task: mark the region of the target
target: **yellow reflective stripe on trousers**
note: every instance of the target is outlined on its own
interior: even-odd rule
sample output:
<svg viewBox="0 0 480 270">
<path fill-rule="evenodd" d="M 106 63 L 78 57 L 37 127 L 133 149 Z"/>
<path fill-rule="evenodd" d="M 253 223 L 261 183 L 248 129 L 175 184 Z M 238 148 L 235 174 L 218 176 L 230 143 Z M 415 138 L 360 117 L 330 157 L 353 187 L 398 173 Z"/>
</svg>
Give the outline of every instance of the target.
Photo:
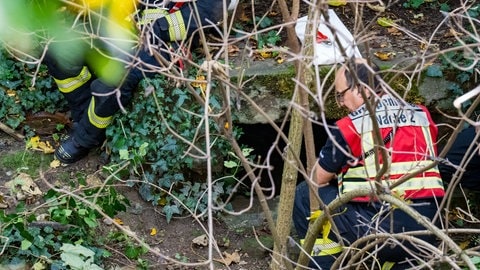
<svg viewBox="0 0 480 270">
<path fill-rule="evenodd" d="M 340 246 L 340 244 L 329 239 L 317 238 L 312 249 L 311 257 L 312 256 L 323 256 L 336 254 L 343 251 L 341 244 Z M 303 247 L 304 241 L 304 239 L 300 239 L 300 243 Z"/>
<path fill-rule="evenodd" d="M 80 74 L 74 77 L 63 79 L 62 80 L 58 79 L 54 79 L 59 89 L 62 93 L 70 93 L 74 91 L 76 89 L 83 85 L 90 80 L 91 76 L 91 74 L 86 66 L 84 66 L 81 71 Z"/>
<path fill-rule="evenodd" d="M 186 28 L 182 15 L 180 11 L 178 11 L 173 13 L 166 16 L 165 17 L 169 25 L 169 29 L 168 29 L 171 42 L 172 41 L 180 41 L 185 39 L 186 37 Z"/>
<path fill-rule="evenodd" d="M 411 190 L 432 189 L 436 188 L 443 187 L 442 180 L 438 177 L 420 177 L 416 178 L 412 178 L 398 186 L 394 190 L 401 193 L 404 191 Z M 341 189 L 343 193 L 349 192 L 354 190 L 370 188 L 375 187 L 374 182 L 372 181 L 348 181 L 348 179 L 342 179 L 342 185 Z M 382 186 L 388 187 L 390 181 L 390 186 L 395 180 L 387 180 L 389 181 L 382 180 Z"/>
<path fill-rule="evenodd" d="M 112 123 L 113 119 L 113 116 L 103 117 L 99 116 L 95 114 L 95 99 L 93 96 L 88 109 L 88 114 L 89 122 L 96 127 L 101 129 L 105 128 Z"/>
</svg>

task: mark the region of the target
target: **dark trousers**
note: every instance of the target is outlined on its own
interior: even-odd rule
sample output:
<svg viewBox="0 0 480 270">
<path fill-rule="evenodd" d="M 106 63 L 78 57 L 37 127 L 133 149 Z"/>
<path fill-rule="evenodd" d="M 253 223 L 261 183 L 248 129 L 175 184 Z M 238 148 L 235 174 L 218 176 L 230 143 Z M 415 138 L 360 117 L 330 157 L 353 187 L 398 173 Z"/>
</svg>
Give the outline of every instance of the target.
<svg viewBox="0 0 480 270">
<path fill-rule="evenodd" d="M 408 231 L 424 230 L 426 229 L 414 219 L 402 211 L 397 209 L 394 210 L 391 206 L 377 202 L 371 203 L 362 203 L 350 202 L 334 212 L 333 220 L 346 246 L 362 237 L 376 232 L 397 233 Z M 297 234 L 302 240 L 305 236 L 308 228 L 309 222 L 306 218 L 310 216 L 310 206 L 308 186 L 304 181 L 297 186 L 293 214 L 293 219 Z M 381 262 L 385 261 L 400 262 L 411 257 L 405 249 L 408 249 L 414 252 L 420 251 L 408 242 L 401 245 L 388 245 L 384 247 L 377 253 L 377 257 Z M 414 200 L 410 206 L 427 218 L 432 219 L 438 210 L 434 199 Z M 318 189 L 320 197 L 325 204 L 328 204 L 338 196 L 338 188 L 334 185 L 329 185 Z M 316 269 L 330 269 L 336 258 L 332 256 L 319 256 L 314 258 L 315 262 L 320 266 L 315 266 L 314 262 L 310 262 L 310 266 Z M 434 236 L 415 236 L 432 244 L 436 241 Z M 330 239 L 337 240 L 332 231 L 329 236 Z M 401 264 L 396 263 L 396 269 L 402 269 Z"/>
</svg>

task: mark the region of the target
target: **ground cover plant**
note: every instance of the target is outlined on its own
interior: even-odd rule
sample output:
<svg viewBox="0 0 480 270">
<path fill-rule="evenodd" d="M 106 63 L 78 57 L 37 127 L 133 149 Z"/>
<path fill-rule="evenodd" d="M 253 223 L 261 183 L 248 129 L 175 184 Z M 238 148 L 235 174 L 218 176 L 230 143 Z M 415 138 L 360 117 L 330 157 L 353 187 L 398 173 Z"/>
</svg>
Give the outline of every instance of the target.
<svg viewBox="0 0 480 270">
<path fill-rule="evenodd" d="M 292 37 L 291 20 L 297 19 L 297 4 L 302 14 L 311 16 L 325 10 L 327 6 L 316 3 L 278 1 L 278 3 L 253 3 L 241 2 L 235 14 L 231 14 L 229 23 L 217 27 L 217 36 L 207 36 L 204 41 L 209 49 L 198 53 L 198 58 L 184 58 L 190 68 L 183 73 L 159 69 L 157 78 L 143 81 L 132 105 L 117 117 L 107 133 L 107 143 L 99 151 L 105 154 L 93 153 L 84 161 L 70 168 L 44 168 L 39 171 L 26 170 L 40 166 L 26 159 L 26 153 L 14 155 L 2 150 L 2 184 L 24 172 L 39 180 L 45 192 L 34 206 L 10 200 L 12 196 L 6 188 L 1 189 L 0 203 L 10 207 L 0 212 L 1 250 L 2 265 L 23 263 L 28 267 L 59 269 L 108 268 L 115 264 L 134 265 L 140 268 L 168 267 L 240 269 L 247 260 L 248 269 L 266 269 L 271 260 L 268 254 L 262 256 L 258 265 L 251 255 L 259 251 L 244 253 L 234 250 L 247 234 L 244 228 L 221 236 L 213 232 L 221 217 L 235 211 L 229 203 L 239 189 L 249 196 L 258 196 L 265 220 L 254 232 L 267 234 L 276 246 L 262 246 L 260 250 L 275 251 L 271 269 L 290 266 L 287 258 L 297 259 L 298 251 L 291 253 L 282 248 L 290 235 L 291 219 L 288 214 L 274 220 L 263 194 L 264 190 L 258 184 L 262 170 L 269 170 L 268 154 L 256 157 L 250 148 L 237 142 L 242 132 L 236 128 L 235 107 L 239 105 L 255 104 L 243 90 L 252 78 L 231 79 L 229 72 L 236 66 L 228 57 L 250 57 L 256 61 L 272 61 L 277 64 L 296 62 L 297 67 L 308 64 L 308 51 L 300 51 L 298 41 Z M 403 93 L 418 93 L 417 84 L 425 77 L 446 79 L 448 86 L 444 91 L 451 101 L 478 86 L 478 35 L 479 3 L 454 3 L 439 1 L 389 1 L 377 6 L 354 1 L 330 3 L 361 43 L 372 50 L 365 49 L 364 56 L 381 63 L 382 69 L 394 82 L 399 76 Z M 39 56 L 17 54 L 21 46 L 13 46 L 9 35 L 10 40 L 0 52 L 0 123 L 25 136 L 25 143 L 43 131 L 42 141 L 48 141 L 54 147 L 69 124 L 64 102 L 43 66 L 37 64 Z M 467 204 L 458 209 L 450 206 L 445 199 L 444 225 L 435 231 L 444 244 L 441 249 L 432 250 L 433 258 L 425 258 L 424 264 L 432 268 L 438 267 L 474 269 L 478 266 L 477 241 L 468 235 L 479 234 L 477 213 L 473 203 L 475 196 L 467 192 L 464 197 Z M 310 79 L 298 70 L 291 102 L 291 113 L 284 116 L 294 130 L 300 131 L 323 118 L 331 87 L 320 82 L 332 80 L 328 72 L 323 73 L 327 78 Z M 267 123 L 274 128 L 287 147 L 280 149 L 278 141 L 272 143 L 271 151 L 279 152 L 286 161 L 280 207 L 284 211 L 294 194 L 286 188 L 296 184 L 296 174 L 308 179 L 308 165 L 299 163 L 299 144 L 308 143 L 308 131 L 283 135 L 278 123 L 268 118 Z M 474 122 L 473 112 L 478 102 L 472 99 L 448 111 L 442 110 L 444 133 L 453 136 L 464 122 Z M 361 252 L 351 264 L 369 266 L 361 257 L 368 255 Z M 305 106 L 305 100 L 294 99 L 306 94 L 313 106 Z M 40 111 L 49 113 L 48 117 L 28 118 Z M 51 160 L 51 155 L 40 154 L 37 159 Z M 118 190 L 129 194 L 134 200 L 125 199 Z M 74 1 L 61 1 L 62 5 L 74 6 Z M 46 118 L 55 120 L 46 130 Z M 193 245 L 187 235 L 199 237 Z M 408 203 L 395 201 L 402 207 L 408 208 Z M 26 148 L 27 142 L 20 151 L 34 151 Z M 2 40 L 8 33 L 0 31 Z M 178 233 L 171 227 L 187 231 Z M 452 188 L 448 199 L 455 195 Z M 402 61 L 391 64 L 402 56 Z M 101 182 L 92 182 L 96 176 Z M 448 146 L 448 139 L 441 142 Z"/>
</svg>

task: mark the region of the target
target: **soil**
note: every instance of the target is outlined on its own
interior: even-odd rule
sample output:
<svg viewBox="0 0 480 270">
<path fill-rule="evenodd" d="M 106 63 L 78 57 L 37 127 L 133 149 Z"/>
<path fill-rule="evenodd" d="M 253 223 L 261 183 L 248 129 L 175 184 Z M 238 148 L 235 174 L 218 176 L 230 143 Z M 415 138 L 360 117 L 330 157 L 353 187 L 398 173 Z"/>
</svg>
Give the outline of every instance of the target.
<svg viewBox="0 0 480 270">
<path fill-rule="evenodd" d="M 196 237 L 206 233 L 207 224 L 190 217 L 175 218 L 167 223 L 158 206 L 154 206 L 142 200 L 135 189 L 120 185 L 118 189 L 133 205 L 125 212 L 118 216 L 128 228 L 152 247 L 163 255 L 180 260 L 186 259 L 190 262 L 204 261 L 208 256 L 207 248 L 193 244 L 192 240 Z M 238 254 L 241 262 L 226 266 L 220 263 L 215 264 L 215 269 L 268 269 L 270 258 L 269 252 L 256 245 L 246 247 L 245 243 L 251 239 L 255 239 L 254 235 L 269 236 L 263 224 L 252 228 L 232 229 L 220 217 L 213 220 L 213 230 L 220 252 L 214 251 L 214 257 L 220 259 L 219 253 Z M 405 9 L 401 6 L 404 1 L 400 1 L 396 4 L 392 4 L 381 17 L 389 17 L 424 40 L 428 40 L 443 18 L 438 7 L 427 4 L 416 10 Z M 421 42 L 402 33 L 391 33 L 388 29 L 373 22 L 367 25 L 365 32 L 371 37 L 370 45 L 373 50 L 387 50 L 398 54 L 403 53 L 413 55 L 421 50 Z M 81 172 L 87 175 L 98 175 L 100 179 L 105 180 L 99 171 L 104 164 L 100 155 L 93 151 L 88 157 L 73 165 L 48 170 L 45 174 L 45 180 L 50 183 L 57 183 L 59 173 L 70 175 L 73 180 L 77 172 Z M 282 21 L 278 6 L 271 7 L 271 1 L 253 1 L 259 17 L 266 13 L 276 24 Z M 151 269 L 205 269 L 209 267 L 181 267 L 153 254 L 149 254 L 145 258 L 150 261 Z M 25 144 L 14 140 L 5 134 L 0 132 L 0 156 L 4 156 L 8 153 L 15 151 L 23 151 Z M 126 258 L 119 247 L 112 246 L 107 247 L 114 255 L 108 264 L 133 269 L 137 263 Z M 351 6 L 346 6 L 333 8 L 349 29 L 354 29 L 354 18 Z M 450 38 L 445 38 L 448 29 L 443 26 L 431 42 L 436 44 L 429 49 L 444 48 L 450 46 L 454 40 Z M 366 7 L 362 16 L 363 22 L 368 22 L 380 15 L 375 11 Z M 0 168 L 0 183 L 10 180 L 14 172 L 7 172 L 4 168 Z M 245 198 L 240 198 L 233 202 L 237 210 L 244 206 Z M 107 232 L 117 229 L 113 226 L 102 222 L 102 231 Z M 243 7 L 245 14 L 251 13 L 250 5 L 246 2 Z M 306 15 L 308 7 L 302 2 L 301 13 Z M 37 181 L 42 191 L 46 191 L 46 185 L 41 181 Z M 150 235 L 152 228 L 156 228 L 158 233 L 154 236 Z"/>
</svg>

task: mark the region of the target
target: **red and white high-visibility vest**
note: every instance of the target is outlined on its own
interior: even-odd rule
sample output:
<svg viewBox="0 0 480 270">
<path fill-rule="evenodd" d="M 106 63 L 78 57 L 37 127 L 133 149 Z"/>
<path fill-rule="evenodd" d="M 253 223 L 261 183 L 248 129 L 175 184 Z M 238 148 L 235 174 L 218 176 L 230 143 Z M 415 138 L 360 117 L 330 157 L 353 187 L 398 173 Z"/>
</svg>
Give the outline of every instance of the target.
<svg viewBox="0 0 480 270">
<path fill-rule="evenodd" d="M 402 176 L 429 166 L 435 161 L 431 158 L 437 156 L 436 141 L 438 130 L 429 113 L 425 107 L 401 102 L 389 95 L 383 95 L 379 101 L 373 119 L 378 124 L 389 158 L 388 162 L 390 165 L 386 173 L 382 177 L 382 185 L 386 188 Z M 376 189 L 373 181 L 377 175 L 376 158 L 381 165 L 385 162 L 382 158 L 379 151 L 374 151 L 373 123 L 365 104 L 355 111 L 338 121 L 337 125 L 351 150 L 351 154 L 359 160 L 355 166 L 347 165 L 343 168 L 338 180 L 340 190 L 340 194 L 357 189 L 368 188 Z M 437 166 L 420 173 L 412 178 L 395 188 L 391 192 L 406 199 L 415 199 L 441 197 L 445 194 L 441 177 Z M 371 197 L 358 197 L 352 201 L 365 202 L 371 201 Z"/>
</svg>

